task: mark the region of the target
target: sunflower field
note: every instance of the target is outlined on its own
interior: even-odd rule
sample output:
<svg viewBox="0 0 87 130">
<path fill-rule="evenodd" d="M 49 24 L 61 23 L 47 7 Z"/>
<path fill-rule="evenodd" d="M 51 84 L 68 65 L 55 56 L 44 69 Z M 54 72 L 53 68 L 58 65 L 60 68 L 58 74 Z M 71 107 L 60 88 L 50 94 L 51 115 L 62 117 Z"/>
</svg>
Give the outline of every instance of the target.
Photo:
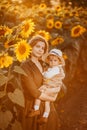
<svg viewBox="0 0 87 130">
<path fill-rule="evenodd" d="M 81 65 L 83 70 L 87 72 L 87 66 L 86 68 L 87 63 L 86 58 L 87 60 L 86 50 L 87 52 L 87 8 L 85 7 L 74 5 L 76 6 L 72 6 L 72 2 L 69 2 L 66 6 L 66 2 L 57 2 L 51 1 L 50 5 L 44 1 L 40 2 L 40 4 L 36 3 L 32 3 L 32 1 L 28 1 L 28 0 L 25 2 L 21 0 L 17 1 L 18 0 L 0 0 L 0 123 L 0 129 L 7 130 L 9 130 L 9 124 L 13 123 L 12 128 L 13 126 L 12 130 L 16 129 L 16 127 L 21 130 L 21 127 L 19 123 L 17 118 L 18 116 L 17 106 L 13 105 L 16 101 L 12 101 L 10 106 L 7 104 L 9 104 L 10 94 L 12 94 L 14 90 L 17 90 L 15 93 L 22 94 L 16 89 L 21 85 L 19 85 L 17 77 L 16 77 L 18 73 L 24 74 L 25 75 L 24 71 L 20 68 L 20 63 L 29 58 L 30 52 L 31 54 L 32 49 L 28 42 L 31 37 L 36 35 L 38 34 L 46 38 L 46 39 L 49 43 L 50 49 L 53 48 L 58 48 L 62 50 L 63 51 L 63 55 L 66 63 L 65 72 L 66 70 L 66 76 L 65 83 L 68 84 L 73 79 L 75 75 L 80 77 L 81 69 Z M 5 115 L 9 117 L 9 120 L 4 120 L 3 115 L 4 110 L 5 111 Z M 1 121 L 3 117 L 3 122 L 1 122 Z M 78 70 L 77 68 L 78 65 Z"/>
</svg>

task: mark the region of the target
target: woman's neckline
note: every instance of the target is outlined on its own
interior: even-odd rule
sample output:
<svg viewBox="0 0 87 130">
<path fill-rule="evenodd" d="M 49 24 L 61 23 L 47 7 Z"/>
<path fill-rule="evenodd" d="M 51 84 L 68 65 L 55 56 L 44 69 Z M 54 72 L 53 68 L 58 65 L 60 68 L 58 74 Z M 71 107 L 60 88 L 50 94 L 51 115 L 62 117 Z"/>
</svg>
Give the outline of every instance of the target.
<svg viewBox="0 0 87 130">
<path fill-rule="evenodd" d="M 42 70 L 39 69 L 38 64 L 42 67 L 40 60 L 39 60 L 36 62 L 31 59 L 31 61 L 37 68 L 42 75 L 43 71 L 43 67 Z"/>
</svg>

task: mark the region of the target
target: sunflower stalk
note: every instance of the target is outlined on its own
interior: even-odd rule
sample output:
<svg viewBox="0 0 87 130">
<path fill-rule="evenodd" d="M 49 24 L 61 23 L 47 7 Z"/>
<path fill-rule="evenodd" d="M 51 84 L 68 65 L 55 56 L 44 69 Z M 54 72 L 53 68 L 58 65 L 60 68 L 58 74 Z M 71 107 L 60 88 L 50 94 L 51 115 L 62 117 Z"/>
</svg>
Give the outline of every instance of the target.
<svg viewBox="0 0 87 130">
<path fill-rule="evenodd" d="M 12 66 L 13 65 L 9 66 L 8 73 L 7 78 L 8 76 L 8 80 L 7 80 L 5 85 L 4 88 L 4 93 L 6 94 L 7 87 L 11 74 L 11 70 Z"/>
<path fill-rule="evenodd" d="M 86 40 L 83 34 L 81 36 L 83 40 Z"/>
</svg>

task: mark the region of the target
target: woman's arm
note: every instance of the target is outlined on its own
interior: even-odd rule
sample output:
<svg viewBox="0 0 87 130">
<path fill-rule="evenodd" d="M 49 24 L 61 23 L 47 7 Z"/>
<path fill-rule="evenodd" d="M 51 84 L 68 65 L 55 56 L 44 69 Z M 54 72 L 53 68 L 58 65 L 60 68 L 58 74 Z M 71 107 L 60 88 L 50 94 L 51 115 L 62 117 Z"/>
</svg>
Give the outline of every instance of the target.
<svg viewBox="0 0 87 130">
<path fill-rule="evenodd" d="M 30 97 L 31 96 L 35 98 L 38 98 L 40 96 L 41 92 L 38 90 L 36 85 L 31 76 L 31 75 L 28 74 L 27 78 L 26 76 L 21 76 L 21 82 L 23 86 L 24 91 L 28 93 Z"/>
<path fill-rule="evenodd" d="M 37 89 L 31 77 L 28 78 L 27 76 L 27 78 L 23 77 L 23 81 L 25 82 L 23 82 L 25 85 L 25 90 L 26 88 L 28 92 L 29 90 L 29 94 L 35 98 L 39 98 L 40 100 L 47 101 L 55 101 L 56 99 L 57 98 L 47 95 L 49 94 L 44 93 Z M 51 92 L 53 91 L 49 92 L 49 93 L 53 93 Z"/>
</svg>

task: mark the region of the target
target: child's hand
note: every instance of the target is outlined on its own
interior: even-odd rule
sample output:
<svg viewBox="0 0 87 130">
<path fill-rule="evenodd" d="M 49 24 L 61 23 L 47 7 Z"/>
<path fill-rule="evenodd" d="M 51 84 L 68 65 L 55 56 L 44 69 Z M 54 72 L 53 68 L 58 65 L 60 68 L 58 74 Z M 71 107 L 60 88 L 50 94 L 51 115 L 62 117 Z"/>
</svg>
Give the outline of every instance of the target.
<svg viewBox="0 0 87 130">
<path fill-rule="evenodd" d="M 46 86 L 44 85 L 43 85 L 38 89 L 42 92 L 44 92 L 46 90 Z"/>
</svg>

